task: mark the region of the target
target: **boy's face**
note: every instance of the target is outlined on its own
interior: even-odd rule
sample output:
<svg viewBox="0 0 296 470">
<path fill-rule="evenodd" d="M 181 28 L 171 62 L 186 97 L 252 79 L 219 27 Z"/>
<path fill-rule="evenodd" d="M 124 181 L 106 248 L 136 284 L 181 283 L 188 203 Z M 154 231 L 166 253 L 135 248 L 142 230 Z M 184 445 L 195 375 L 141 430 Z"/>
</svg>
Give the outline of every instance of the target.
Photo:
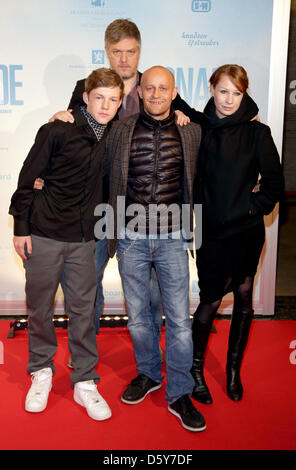
<svg viewBox="0 0 296 470">
<path fill-rule="evenodd" d="M 102 124 L 106 124 L 113 119 L 116 114 L 118 109 L 120 106 L 122 101 L 120 97 L 120 88 L 118 87 L 108 88 L 110 87 L 100 87 L 93 89 L 88 95 L 85 91 L 83 94 L 83 99 L 87 106 L 87 110 L 98 123 Z"/>
</svg>

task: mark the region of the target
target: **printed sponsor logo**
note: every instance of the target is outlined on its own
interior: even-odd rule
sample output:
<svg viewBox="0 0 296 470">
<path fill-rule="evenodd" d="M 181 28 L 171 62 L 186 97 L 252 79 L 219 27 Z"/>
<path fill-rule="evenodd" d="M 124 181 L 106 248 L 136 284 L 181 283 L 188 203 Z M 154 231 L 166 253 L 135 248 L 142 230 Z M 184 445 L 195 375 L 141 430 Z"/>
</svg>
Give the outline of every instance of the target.
<svg viewBox="0 0 296 470">
<path fill-rule="evenodd" d="M 209 70 L 204 67 L 200 67 L 199 69 L 195 69 L 192 67 L 186 69 L 181 67 L 178 67 L 175 69 L 167 67 L 173 74 L 175 78 L 178 89 L 180 94 L 187 103 L 191 106 L 195 108 L 199 107 L 201 110 L 205 105 L 210 97 L 208 81 L 215 68 Z"/>
<path fill-rule="evenodd" d="M 205 33 L 191 32 L 189 33 L 183 32 L 181 36 L 181 38 L 185 40 L 185 45 L 189 46 L 190 47 L 218 47 L 220 42 L 211 38 L 206 34 Z"/>
<path fill-rule="evenodd" d="M 10 173 L 8 174 L 1 174 L 0 172 L 0 181 L 7 181 L 12 179 L 12 177 Z"/>
<path fill-rule="evenodd" d="M 193 281 L 192 282 L 192 293 L 199 293 L 199 289 L 198 282 L 199 281 L 195 280 Z"/>
<path fill-rule="evenodd" d="M 192 7 L 192 12 L 203 13 L 207 13 L 211 11 L 211 0 L 192 0 L 191 9 Z"/>
<path fill-rule="evenodd" d="M 17 64 L 18 65 L 13 64 L 9 65 L 0 64 L 0 105 L 20 106 L 24 105 L 24 101 L 20 97 L 20 92 L 19 88 L 22 88 L 23 84 L 20 80 L 20 74 L 23 69 L 23 65 Z M 12 112 L 10 110 L 5 112 Z"/>
<path fill-rule="evenodd" d="M 91 0 L 91 5 L 97 7 L 103 7 L 105 4 L 105 0 Z"/>
<path fill-rule="evenodd" d="M 105 60 L 105 54 L 104 50 L 92 50 L 92 64 L 104 64 Z"/>
</svg>

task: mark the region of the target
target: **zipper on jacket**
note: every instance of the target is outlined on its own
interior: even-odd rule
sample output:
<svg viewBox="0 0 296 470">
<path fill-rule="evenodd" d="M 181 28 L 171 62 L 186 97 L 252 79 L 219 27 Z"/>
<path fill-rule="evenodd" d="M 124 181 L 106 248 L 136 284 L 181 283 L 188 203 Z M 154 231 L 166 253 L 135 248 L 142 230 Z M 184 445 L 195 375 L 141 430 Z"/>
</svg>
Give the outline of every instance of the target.
<svg viewBox="0 0 296 470">
<path fill-rule="evenodd" d="M 157 128 L 153 131 L 155 143 L 155 155 L 154 162 L 153 177 L 152 194 L 151 196 L 152 202 L 155 202 L 155 196 L 157 180 L 158 165 L 159 157 L 160 137 L 160 136 L 161 125 L 159 121 L 158 124 Z"/>
</svg>

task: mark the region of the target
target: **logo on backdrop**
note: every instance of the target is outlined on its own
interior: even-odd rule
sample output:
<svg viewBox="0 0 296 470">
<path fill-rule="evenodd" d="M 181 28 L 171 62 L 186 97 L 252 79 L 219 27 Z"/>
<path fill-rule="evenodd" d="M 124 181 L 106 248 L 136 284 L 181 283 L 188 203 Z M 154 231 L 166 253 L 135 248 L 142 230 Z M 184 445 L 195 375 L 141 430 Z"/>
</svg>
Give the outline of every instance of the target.
<svg viewBox="0 0 296 470">
<path fill-rule="evenodd" d="M 208 81 L 215 68 L 209 69 L 205 67 L 201 67 L 197 69 L 190 67 L 189 68 L 177 67 L 176 69 L 169 67 L 167 67 L 174 75 L 179 92 L 185 101 L 191 106 L 195 108 L 199 107 L 200 110 L 202 110 L 210 97 Z"/>
<path fill-rule="evenodd" d="M 193 12 L 206 13 L 211 11 L 211 0 L 192 0 L 192 2 L 191 7 Z"/>
<path fill-rule="evenodd" d="M 105 4 L 105 0 L 91 0 L 91 5 L 97 7 L 103 7 Z"/>
<path fill-rule="evenodd" d="M 195 300 L 199 298 L 199 293 L 200 291 L 198 283 L 198 280 L 193 280 L 191 286 L 191 296 L 192 300 Z"/>
<path fill-rule="evenodd" d="M 20 81 L 21 77 L 21 72 L 23 69 L 23 65 L 8 65 L 0 64 L 0 105 L 20 106 L 24 105 L 24 101 L 21 99 L 21 89 L 23 85 L 22 81 Z M 1 110 L 0 108 L 0 112 L 11 112 L 11 110 Z"/>
<path fill-rule="evenodd" d="M 92 64 L 104 64 L 105 60 L 105 54 L 104 50 L 92 50 Z"/>
</svg>

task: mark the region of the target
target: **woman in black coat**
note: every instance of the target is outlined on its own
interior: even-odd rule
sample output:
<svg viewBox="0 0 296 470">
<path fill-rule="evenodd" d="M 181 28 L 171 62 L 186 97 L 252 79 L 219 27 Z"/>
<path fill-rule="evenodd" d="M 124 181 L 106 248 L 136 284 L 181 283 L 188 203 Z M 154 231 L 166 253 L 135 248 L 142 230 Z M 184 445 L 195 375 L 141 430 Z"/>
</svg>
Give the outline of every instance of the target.
<svg viewBox="0 0 296 470">
<path fill-rule="evenodd" d="M 265 237 L 263 216 L 270 213 L 279 199 L 283 189 L 283 179 L 279 156 L 271 135 L 269 127 L 253 119 L 258 112 L 257 106 L 247 93 L 248 77 L 243 67 L 235 65 L 224 65 L 216 70 L 210 78 L 210 85 L 212 96 L 204 111 L 207 120 L 203 124 L 204 136 L 199 158 L 196 186 L 196 202 L 201 203 L 203 212 L 202 243 L 201 247 L 197 252 L 197 264 L 200 292 L 200 303 L 194 315 L 193 328 L 194 355 L 192 373 L 195 380 L 195 386 L 192 397 L 203 403 L 212 403 L 212 398 L 204 378 L 203 370 L 204 356 L 214 317 L 225 294 L 232 291 L 234 296 L 233 312 L 229 336 L 226 371 L 227 375 L 227 394 L 234 402 L 242 399 L 243 389 L 240 378 L 240 368 L 248 338 L 254 311 L 252 305 L 253 283 Z M 259 190 L 254 190 L 260 174 Z M 201 113 L 196 113 L 199 122 Z M 195 120 L 194 112 L 190 117 Z"/>
</svg>

